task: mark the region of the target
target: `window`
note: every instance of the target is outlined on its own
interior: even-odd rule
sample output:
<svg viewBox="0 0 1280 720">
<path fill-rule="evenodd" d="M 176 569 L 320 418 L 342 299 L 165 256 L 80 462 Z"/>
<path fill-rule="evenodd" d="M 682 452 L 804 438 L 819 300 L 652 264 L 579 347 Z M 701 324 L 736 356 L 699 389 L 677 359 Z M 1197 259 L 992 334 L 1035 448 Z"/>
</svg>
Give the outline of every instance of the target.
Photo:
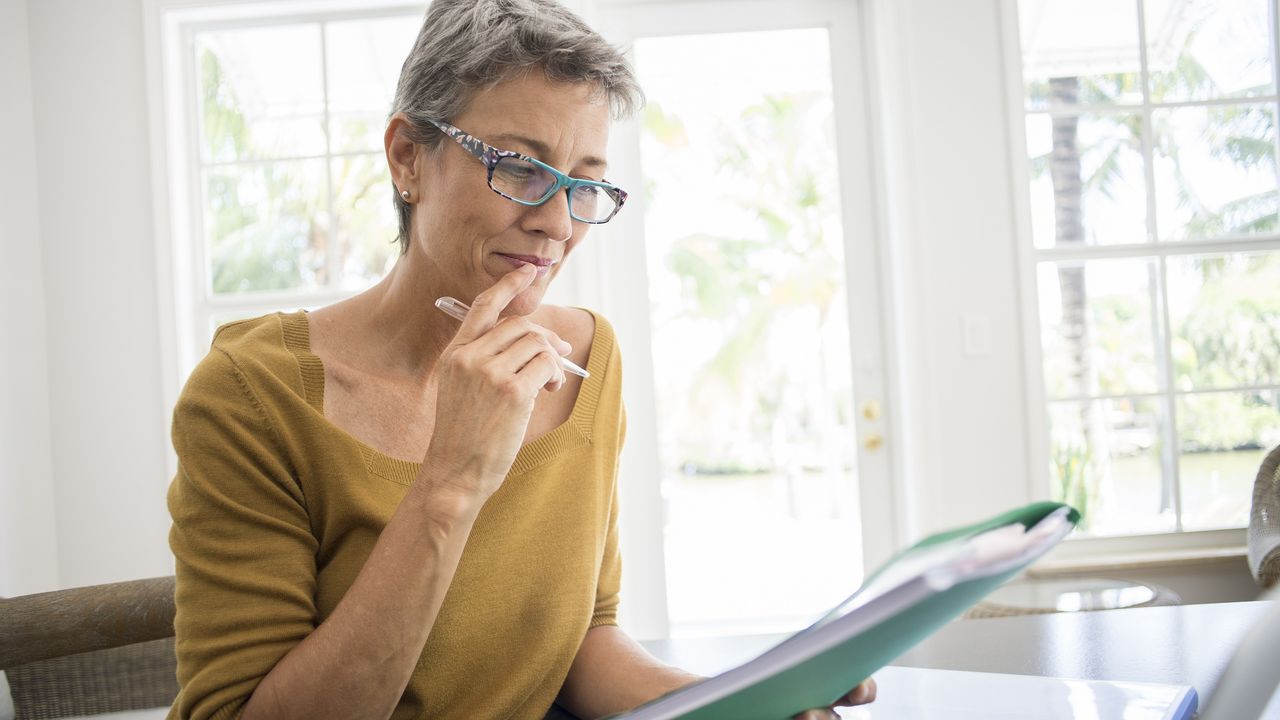
<svg viewBox="0 0 1280 720">
<path fill-rule="evenodd" d="M 179 371 L 184 375 L 204 353 L 214 328 L 228 321 L 279 310 L 318 307 L 364 289 L 381 277 L 398 254 L 390 183 L 382 146 L 382 135 L 403 58 L 408 54 L 421 22 L 421 7 L 363 9 L 357 14 L 346 12 L 193 21 L 182 26 L 186 84 L 183 94 L 188 123 L 186 176 L 191 192 L 186 242 L 187 282 L 178 284 L 191 323 Z"/>
<path fill-rule="evenodd" d="M 1280 194 L 1277 190 L 1276 4 L 1274 0 L 1088 0 L 1019 0 L 1032 249 L 1037 291 L 1053 494 L 1086 511 L 1086 531 L 1099 536 L 1241 527 L 1247 523 L 1252 478 L 1266 449 L 1280 442 Z"/>
<path fill-rule="evenodd" d="M 853 423 L 854 409 L 838 172 L 834 162 L 835 126 L 827 32 L 824 28 L 642 38 L 635 42 L 636 68 L 649 100 L 641 121 L 641 163 L 646 191 L 644 220 L 662 475 L 662 490 L 667 509 L 665 539 L 669 615 L 673 634 L 778 631 L 804 625 L 848 594 L 860 578 L 861 545 Z M 831 566 L 844 568 L 843 582 L 832 579 Z"/>
</svg>

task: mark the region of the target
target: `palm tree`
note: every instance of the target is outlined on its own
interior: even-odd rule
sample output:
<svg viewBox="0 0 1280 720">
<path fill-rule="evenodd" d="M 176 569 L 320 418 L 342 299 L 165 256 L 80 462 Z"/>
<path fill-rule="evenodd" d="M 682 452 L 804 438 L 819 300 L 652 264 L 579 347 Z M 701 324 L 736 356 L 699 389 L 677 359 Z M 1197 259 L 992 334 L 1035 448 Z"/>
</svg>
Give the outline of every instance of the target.
<svg viewBox="0 0 1280 720">
<path fill-rule="evenodd" d="M 1120 176 L 1122 155 L 1142 151 L 1142 124 L 1138 115 L 1104 115 L 1124 131 L 1104 134 L 1100 145 L 1081 148 L 1078 115 L 1053 116 L 1051 152 L 1030 160 L 1034 177 L 1049 172 L 1055 197 L 1055 247 L 1077 247 L 1086 243 L 1083 201 L 1086 193 L 1096 190 L 1107 197 Z M 1214 211 L 1196 197 L 1171 130 L 1169 115 L 1157 116 L 1153 125 L 1155 152 L 1171 162 L 1178 205 L 1191 210 L 1187 231 L 1198 236 L 1269 231 L 1277 226 L 1276 193 L 1273 189 L 1238 199 Z M 1270 109 L 1253 104 L 1209 108 L 1209 125 L 1222 134 L 1214 152 L 1243 168 L 1273 167 L 1275 162 L 1274 133 L 1275 116 Z M 1059 330 L 1071 361 L 1068 393 L 1079 397 L 1090 394 L 1088 301 L 1083 267 L 1062 265 L 1058 271 L 1062 318 Z M 1078 107 L 1082 94 L 1088 102 L 1114 104 L 1134 89 L 1135 74 L 1088 77 L 1056 77 L 1041 85 L 1029 88 L 1034 95 L 1047 96 L 1052 107 Z M 1055 448 L 1053 457 L 1062 497 L 1086 504 L 1089 484 L 1083 475 L 1092 473 L 1089 411 L 1082 407 L 1080 424 L 1084 448 Z M 1151 75 L 1153 97 L 1162 97 L 1175 91 L 1194 97 L 1210 96 L 1217 90 L 1210 75 L 1190 51 L 1195 31 L 1190 32 L 1172 72 Z M 1089 175 L 1084 175 L 1081 156 L 1091 152 L 1101 159 Z M 1200 267 L 1207 281 L 1220 263 L 1206 262 Z M 1161 508 L 1171 508 L 1172 496 L 1162 483 Z"/>
</svg>

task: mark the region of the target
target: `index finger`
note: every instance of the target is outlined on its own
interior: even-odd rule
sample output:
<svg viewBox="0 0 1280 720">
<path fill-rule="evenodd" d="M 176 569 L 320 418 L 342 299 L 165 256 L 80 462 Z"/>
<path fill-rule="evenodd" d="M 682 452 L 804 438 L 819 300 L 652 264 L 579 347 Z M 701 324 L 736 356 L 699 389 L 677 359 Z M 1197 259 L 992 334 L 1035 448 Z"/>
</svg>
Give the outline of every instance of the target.
<svg viewBox="0 0 1280 720">
<path fill-rule="evenodd" d="M 521 292 L 529 286 L 536 275 L 536 267 L 526 264 L 503 276 L 498 282 L 476 296 L 455 338 L 455 343 L 469 343 L 480 337 L 494 327 L 502 310 Z"/>
</svg>

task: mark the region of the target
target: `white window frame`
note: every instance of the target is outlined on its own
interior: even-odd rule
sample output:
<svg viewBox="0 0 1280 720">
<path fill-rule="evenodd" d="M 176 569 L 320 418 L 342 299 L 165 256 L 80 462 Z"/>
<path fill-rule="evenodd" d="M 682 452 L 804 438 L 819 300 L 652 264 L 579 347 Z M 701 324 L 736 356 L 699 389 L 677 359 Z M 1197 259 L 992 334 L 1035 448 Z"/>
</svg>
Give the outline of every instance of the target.
<svg viewBox="0 0 1280 720">
<path fill-rule="evenodd" d="M 144 24 L 149 112 L 152 127 L 153 223 L 155 228 L 162 365 L 162 393 L 166 415 L 172 411 L 184 380 L 206 352 L 210 326 L 214 318 L 227 313 L 259 314 L 282 308 L 312 307 L 332 303 L 353 295 L 354 291 L 333 289 L 250 292 L 218 298 L 210 291 L 205 252 L 207 244 L 201 224 L 202 189 L 199 155 L 197 85 L 193 43 L 195 33 L 212 30 L 310 23 L 423 14 L 426 3 L 412 0 L 266 0 L 144 0 Z M 176 458 L 170 449 L 166 460 L 169 477 L 176 471 Z M 326 153 L 318 157 L 326 162 L 345 153 Z"/>
<path fill-rule="evenodd" d="M 1023 333 L 1030 450 L 1033 467 L 1029 477 L 1031 497 L 1041 496 L 1050 487 L 1048 403 L 1044 376 L 1037 271 L 1040 261 L 1080 261 L 1104 259 L 1143 259 L 1158 262 L 1158 288 L 1160 307 L 1153 307 L 1164 327 L 1156 351 L 1165 355 L 1157 364 L 1167 391 L 1123 396 L 1159 400 L 1169 421 L 1164 423 L 1161 464 L 1164 481 L 1172 482 L 1178 529 L 1167 532 L 1068 539 L 1052 555 L 1052 563 L 1087 565 L 1091 557 L 1101 563 L 1121 555 L 1153 558 L 1164 555 L 1188 558 L 1216 556 L 1225 550 L 1242 550 L 1247 543 L 1247 527 L 1203 530 L 1182 530 L 1181 486 L 1176 433 L 1176 398 L 1194 393 L 1175 393 L 1167 375 L 1171 372 L 1170 329 L 1167 315 L 1166 260 L 1173 256 L 1241 252 L 1280 251 L 1280 234 L 1201 240 L 1160 241 L 1156 235 L 1151 154 L 1151 114 L 1156 109 L 1270 102 L 1280 114 L 1280 34 L 1276 20 L 1276 0 L 1270 0 L 1273 94 L 1268 96 L 1152 104 L 1149 94 L 1144 0 L 1134 0 L 1139 17 L 1139 45 L 1142 100 L 1139 104 L 1119 106 L 1087 106 L 1091 109 L 1116 110 L 1142 114 L 1144 125 L 1144 160 L 1148 242 L 1074 248 L 1036 248 L 1033 237 L 1026 148 L 1026 104 L 1017 0 L 1002 0 L 1000 8 L 1005 55 L 1005 73 L 1011 186 L 1016 217 L 1020 291 L 1023 308 Z M 1215 389 L 1211 392 L 1247 391 L 1253 389 L 1280 390 L 1278 386 Z"/>
</svg>

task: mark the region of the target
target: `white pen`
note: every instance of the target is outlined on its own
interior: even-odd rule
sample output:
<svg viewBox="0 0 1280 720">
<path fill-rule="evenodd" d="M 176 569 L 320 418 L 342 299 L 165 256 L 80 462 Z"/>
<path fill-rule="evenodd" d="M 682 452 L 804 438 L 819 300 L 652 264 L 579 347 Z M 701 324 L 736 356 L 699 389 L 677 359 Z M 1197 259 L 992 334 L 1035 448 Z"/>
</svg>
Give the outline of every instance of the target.
<svg viewBox="0 0 1280 720">
<path fill-rule="evenodd" d="M 463 321 L 470 310 L 470 306 L 452 297 L 446 296 L 437 299 L 434 304 L 441 311 L 459 321 Z M 578 375 L 584 378 L 590 377 L 589 372 L 563 356 L 559 356 L 560 364 L 565 371 Z"/>
</svg>

